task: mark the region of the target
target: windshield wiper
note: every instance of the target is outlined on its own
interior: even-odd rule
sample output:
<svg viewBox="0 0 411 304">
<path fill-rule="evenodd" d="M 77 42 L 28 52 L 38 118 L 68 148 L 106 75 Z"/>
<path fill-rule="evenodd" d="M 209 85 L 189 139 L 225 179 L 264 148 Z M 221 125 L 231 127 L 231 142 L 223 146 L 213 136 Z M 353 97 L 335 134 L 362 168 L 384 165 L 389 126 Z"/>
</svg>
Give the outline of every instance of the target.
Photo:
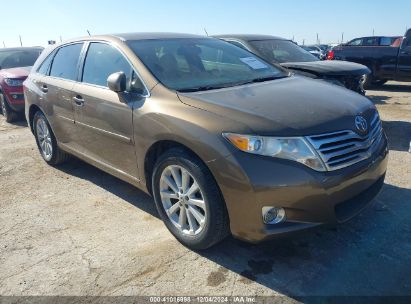
<svg viewBox="0 0 411 304">
<path fill-rule="evenodd" d="M 256 78 L 249 81 L 244 82 L 241 84 L 255 83 L 269 81 L 284 78 L 288 76 L 284 75 L 281 75 L 283 76 L 271 76 Z"/>
<path fill-rule="evenodd" d="M 264 82 L 267 81 L 279 79 L 284 78 L 289 76 L 287 75 L 284 75 L 280 76 L 270 76 L 257 78 L 250 80 L 249 80 L 242 82 L 236 82 L 218 86 L 202 86 L 191 88 L 186 88 L 177 90 L 177 91 L 182 92 L 191 92 L 204 91 L 218 89 L 230 87 L 239 86 L 252 83 Z"/>
<path fill-rule="evenodd" d="M 202 86 L 190 88 L 186 88 L 177 90 L 177 91 L 182 92 L 190 92 L 205 91 L 209 90 L 218 89 L 229 87 L 230 86 L 224 85 L 222 86 Z"/>
</svg>

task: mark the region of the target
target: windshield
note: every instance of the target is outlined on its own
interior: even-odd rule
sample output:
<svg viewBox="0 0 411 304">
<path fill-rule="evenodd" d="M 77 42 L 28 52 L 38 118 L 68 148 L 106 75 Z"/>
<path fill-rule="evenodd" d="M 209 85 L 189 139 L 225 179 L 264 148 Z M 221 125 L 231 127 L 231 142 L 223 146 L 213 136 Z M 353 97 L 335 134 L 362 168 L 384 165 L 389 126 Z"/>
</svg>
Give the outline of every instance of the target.
<svg viewBox="0 0 411 304">
<path fill-rule="evenodd" d="M 292 42 L 288 40 L 280 40 L 275 39 L 271 40 L 267 40 L 249 41 L 250 44 L 260 53 L 262 57 L 268 61 L 273 62 L 283 63 L 288 62 L 305 62 L 318 61 L 318 58 L 317 58 L 299 46 Z"/>
<path fill-rule="evenodd" d="M 275 67 L 265 62 L 251 53 L 221 40 L 208 38 L 182 38 L 176 39 L 136 40 L 127 42 L 130 47 L 159 81 L 169 88 L 178 91 L 196 91 L 213 89 L 234 86 L 256 81 L 264 81 L 287 76 L 287 73 L 279 67 Z"/>
<path fill-rule="evenodd" d="M 0 69 L 6 69 L 19 67 L 32 66 L 39 56 L 42 50 L 39 49 L 35 49 L 31 50 L 10 50 L 0 51 Z"/>
</svg>

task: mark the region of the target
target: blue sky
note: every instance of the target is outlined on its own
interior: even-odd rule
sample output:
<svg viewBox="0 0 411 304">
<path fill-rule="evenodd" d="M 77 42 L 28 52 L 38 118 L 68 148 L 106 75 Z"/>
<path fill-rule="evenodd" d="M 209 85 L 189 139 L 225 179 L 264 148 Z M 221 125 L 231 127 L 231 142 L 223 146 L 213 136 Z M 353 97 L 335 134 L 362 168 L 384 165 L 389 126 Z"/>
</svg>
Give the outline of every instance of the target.
<svg viewBox="0 0 411 304">
<path fill-rule="evenodd" d="M 200 1 L 190 0 L 110 0 L 89 0 L 47 0 L 21 1 L 17 4 L 9 0 L 0 0 L 1 7 L 6 9 L 2 10 L 0 37 L 0 46 L 5 42 L 7 47 L 20 45 L 19 35 L 22 36 L 23 45 L 46 45 L 48 40 L 66 39 L 86 35 L 87 28 L 93 34 L 148 31 L 184 32 L 198 34 L 204 34 L 205 27 L 209 34 L 240 33 L 253 33 L 270 34 L 290 38 L 294 37 L 297 42 L 315 43 L 318 32 L 321 42 L 339 42 L 342 31 L 346 41 L 359 36 L 372 35 L 374 29 L 376 35 L 403 35 L 407 26 L 411 27 L 411 0 L 386 1 L 382 0 L 346 0 L 342 1 L 318 0 L 305 1 L 301 0 L 248 0 L 204 0 Z M 19 5 L 20 11 L 13 10 Z"/>
</svg>

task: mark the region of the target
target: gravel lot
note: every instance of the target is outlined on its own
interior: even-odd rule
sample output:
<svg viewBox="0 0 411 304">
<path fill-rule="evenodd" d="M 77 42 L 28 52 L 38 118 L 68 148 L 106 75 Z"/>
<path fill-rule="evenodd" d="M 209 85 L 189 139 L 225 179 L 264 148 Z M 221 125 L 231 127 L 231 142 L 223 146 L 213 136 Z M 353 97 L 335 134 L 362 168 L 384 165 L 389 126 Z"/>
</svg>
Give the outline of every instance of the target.
<svg viewBox="0 0 411 304">
<path fill-rule="evenodd" d="M 411 155 L 408 151 L 411 134 L 411 84 L 390 82 L 378 91 L 369 91 L 368 95 L 378 107 L 390 142 L 390 159 L 385 186 L 370 208 L 345 225 L 334 228 L 322 227 L 288 239 L 277 240 L 258 245 L 251 245 L 229 238 L 219 245 L 204 252 L 193 252 L 180 245 L 172 236 L 158 218 L 152 199 L 141 191 L 79 160 L 75 160 L 58 168 L 47 166 L 38 153 L 33 136 L 24 123 L 7 124 L 0 115 L 0 295 L 247 295 L 284 295 L 294 299 L 299 296 L 330 295 L 411 295 Z"/>
</svg>

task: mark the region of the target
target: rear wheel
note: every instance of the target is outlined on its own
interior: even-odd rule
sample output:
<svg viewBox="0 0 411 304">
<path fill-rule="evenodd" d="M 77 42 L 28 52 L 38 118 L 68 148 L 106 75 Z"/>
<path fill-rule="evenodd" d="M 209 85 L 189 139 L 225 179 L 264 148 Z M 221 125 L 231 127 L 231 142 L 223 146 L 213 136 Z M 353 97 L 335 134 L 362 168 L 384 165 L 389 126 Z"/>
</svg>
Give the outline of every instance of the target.
<svg viewBox="0 0 411 304">
<path fill-rule="evenodd" d="M 201 161 L 183 149 L 171 149 L 160 157 L 155 166 L 154 173 L 152 179 L 152 187 L 157 209 L 163 221 L 172 234 L 184 245 L 192 249 L 205 249 L 210 247 L 222 240 L 228 235 L 229 231 L 228 217 L 223 198 L 215 181 L 208 169 Z"/>
<path fill-rule="evenodd" d="M 4 95 L 0 93 L 0 98 L 1 110 L 3 115 L 8 123 L 14 122 L 18 117 L 18 113 L 17 113 L 11 109 L 6 100 Z"/>
<path fill-rule="evenodd" d="M 378 86 L 376 87 L 381 86 L 382 86 L 388 81 L 386 80 L 376 80 L 372 82 L 373 87 L 374 86 Z"/>
<path fill-rule="evenodd" d="M 33 120 L 33 128 L 36 140 L 37 145 L 41 154 L 43 158 L 48 164 L 53 165 L 57 165 L 65 162 L 71 157 L 66 153 L 59 148 L 55 137 L 45 116 L 42 112 L 39 111 L 35 113 Z"/>
</svg>

